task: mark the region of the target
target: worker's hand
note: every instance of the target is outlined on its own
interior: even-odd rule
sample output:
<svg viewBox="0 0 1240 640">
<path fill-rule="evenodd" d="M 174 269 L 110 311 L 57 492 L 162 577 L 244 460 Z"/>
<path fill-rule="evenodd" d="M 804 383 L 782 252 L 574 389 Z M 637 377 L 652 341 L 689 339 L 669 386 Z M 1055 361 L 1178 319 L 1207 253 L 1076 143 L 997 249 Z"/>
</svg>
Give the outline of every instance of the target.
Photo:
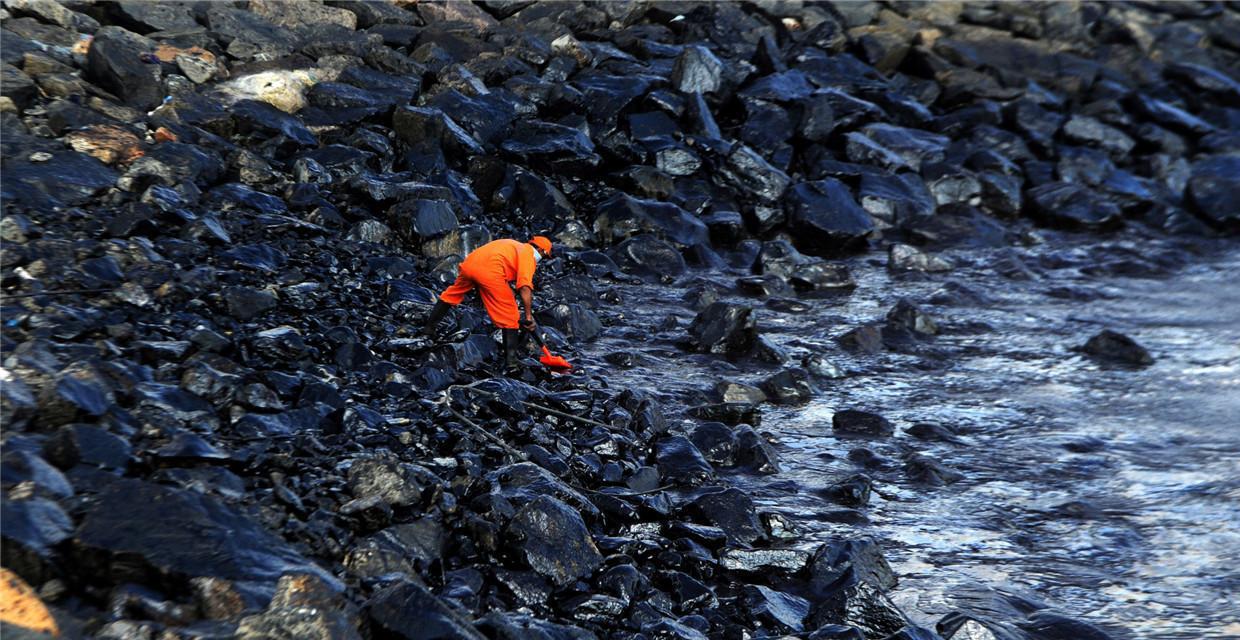
<svg viewBox="0 0 1240 640">
<path fill-rule="evenodd" d="M 532 333 L 535 329 L 535 324 L 533 319 L 528 317 L 520 320 L 520 327 L 524 330 Z"/>
</svg>

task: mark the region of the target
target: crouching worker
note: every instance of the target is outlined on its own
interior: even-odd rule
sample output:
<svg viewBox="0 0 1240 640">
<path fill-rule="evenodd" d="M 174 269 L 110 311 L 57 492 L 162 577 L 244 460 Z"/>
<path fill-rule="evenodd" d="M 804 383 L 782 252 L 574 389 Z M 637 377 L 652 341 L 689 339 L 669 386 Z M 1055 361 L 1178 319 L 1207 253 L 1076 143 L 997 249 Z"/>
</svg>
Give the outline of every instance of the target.
<svg viewBox="0 0 1240 640">
<path fill-rule="evenodd" d="M 451 307 L 458 305 L 471 290 L 478 289 L 483 304 L 493 323 L 502 330 L 505 367 L 512 368 L 518 367 L 518 350 L 521 343 L 520 329 L 531 331 L 535 328 L 532 312 L 532 282 L 538 262 L 551 256 L 552 244 L 545 236 L 535 236 L 527 244 L 511 239 L 496 240 L 479 247 L 468 255 L 460 265 L 458 276 L 453 284 L 442 293 L 427 319 L 423 334 L 434 335 L 437 326 Z M 516 297 L 520 298 L 523 313 L 519 312 Z M 518 295 L 514 296 L 513 287 Z"/>
</svg>

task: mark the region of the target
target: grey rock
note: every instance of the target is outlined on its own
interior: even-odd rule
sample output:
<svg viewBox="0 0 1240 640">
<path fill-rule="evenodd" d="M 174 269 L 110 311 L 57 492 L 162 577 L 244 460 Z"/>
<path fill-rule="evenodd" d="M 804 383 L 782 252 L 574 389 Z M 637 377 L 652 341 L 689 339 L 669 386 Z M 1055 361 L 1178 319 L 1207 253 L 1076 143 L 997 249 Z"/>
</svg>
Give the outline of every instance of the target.
<svg viewBox="0 0 1240 640">
<path fill-rule="evenodd" d="M 670 80 L 674 88 L 682 92 L 704 94 L 716 91 L 722 86 L 723 63 L 708 49 L 699 45 L 686 46 L 677 58 L 672 69 Z"/>
<path fill-rule="evenodd" d="M 747 572 L 756 574 L 771 571 L 777 571 L 795 574 L 806 568 L 811 556 L 810 552 L 797 549 L 742 549 L 730 548 L 724 550 L 720 555 L 720 562 L 723 567 L 730 570 Z"/>
<path fill-rule="evenodd" d="M 348 481 L 350 490 L 355 497 L 375 496 L 394 507 L 409 507 L 418 503 L 421 499 L 423 492 L 428 490 L 436 481 L 435 476 L 425 469 L 409 463 L 400 462 L 394 456 L 379 455 L 354 460 L 348 472 Z"/>
<path fill-rule="evenodd" d="M 945 259 L 922 251 L 911 245 L 896 243 L 890 246 L 888 252 L 888 270 L 895 271 L 946 272 L 952 269 L 953 265 Z"/>
<path fill-rule="evenodd" d="M 735 186 L 752 194 L 764 202 L 773 203 L 781 198 L 791 183 L 791 179 L 786 173 L 774 166 L 755 150 L 743 145 L 737 145 L 727 157 L 727 170 L 722 175 Z"/>
</svg>

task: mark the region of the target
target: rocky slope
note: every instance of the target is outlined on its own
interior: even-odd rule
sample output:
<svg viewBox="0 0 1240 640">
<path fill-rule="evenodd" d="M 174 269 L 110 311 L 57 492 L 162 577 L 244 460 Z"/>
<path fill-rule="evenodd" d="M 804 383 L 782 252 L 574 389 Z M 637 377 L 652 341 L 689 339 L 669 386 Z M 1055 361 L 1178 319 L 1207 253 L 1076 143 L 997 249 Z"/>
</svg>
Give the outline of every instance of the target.
<svg viewBox="0 0 1240 640">
<path fill-rule="evenodd" d="M 790 368 L 745 305 L 715 301 L 719 292 L 693 283 L 694 269 L 744 269 L 737 288 L 788 309 L 854 286 L 841 255 L 885 250 L 892 268 L 931 272 L 948 268 L 933 247 L 1027 242 L 1034 224 L 1104 233 L 1218 235 L 1240 230 L 1240 15 L 1232 5 L 1205 3 L 630 2 L 184 2 L 4 0 L 2 32 L 3 257 L 3 564 L 37 590 L 67 637 L 734 638 L 789 634 L 810 638 L 907 638 L 1106 637 L 1099 629 L 1042 611 L 1018 611 L 1001 627 L 950 615 L 934 630 L 912 627 L 884 594 L 897 582 L 876 544 L 843 538 L 811 551 L 795 548 L 794 524 L 757 511 L 749 496 L 718 478 L 722 467 L 777 473 L 779 460 L 754 426 L 765 400 L 796 404 L 812 393 L 811 379 L 836 375 L 822 359 Z M 656 389 L 614 389 L 601 368 L 558 377 L 531 368 L 519 379 L 493 377 L 497 346 L 479 309 L 461 307 L 451 335 L 434 343 L 413 333 L 462 254 L 490 238 L 552 234 L 560 257 L 540 270 L 537 302 L 554 347 L 569 349 L 622 326 L 629 305 L 609 283 L 635 279 L 685 290 L 685 304 L 699 310 L 680 347 L 773 368 L 765 389 L 723 385 L 707 405 L 667 406 Z M 844 347 L 864 350 L 925 327 L 914 306 L 842 337 Z M 891 427 L 879 415 L 837 414 L 836 429 L 880 438 Z M 1134 351 L 1121 337 L 1105 336 L 1092 349 Z"/>
</svg>

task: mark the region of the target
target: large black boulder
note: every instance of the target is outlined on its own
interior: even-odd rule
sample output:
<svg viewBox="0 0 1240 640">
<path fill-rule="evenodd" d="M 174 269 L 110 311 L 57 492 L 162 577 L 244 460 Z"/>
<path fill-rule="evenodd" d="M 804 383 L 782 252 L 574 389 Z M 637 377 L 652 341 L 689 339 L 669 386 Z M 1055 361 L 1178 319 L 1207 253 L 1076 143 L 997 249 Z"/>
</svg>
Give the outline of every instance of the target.
<svg viewBox="0 0 1240 640">
<path fill-rule="evenodd" d="M 123 20 L 137 27 L 145 33 L 151 31 L 163 31 L 192 30 L 202 28 L 194 18 L 192 6 L 186 3 L 149 2 L 144 0 L 120 0 L 116 5 L 116 9 Z"/>
<path fill-rule="evenodd" d="M 701 424 L 694 428 L 689 437 L 693 444 L 710 463 L 726 465 L 731 465 L 734 461 L 738 446 L 738 442 L 736 434 L 731 427 L 719 422 L 712 421 Z"/>
<path fill-rule="evenodd" d="M 129 463 L 132 455 L 132 448 L 126 440 L 96 426 L 83 424 L 64 425 L 45 445 L 45 450 L 48 460 L 62 468 L 67 469 L 79 464 L 83 464 L 112 469 L 124 470 Z"/>
<path fill-rule="evenodd" d="M 161 70 L 157 60 L 153 58 L 155 42 L 117 26 L 106 26 L 96 32 L 88 50 L 86 61 L 86 71 L 87 77 L 109 91 L 113 92 L 134 108 L 147 111 L 161 104 L 164 96 L 161 86 Z"/>
<path fill-rule="evenodd" d="M 888 225 L 895 225 L 917 216 L 933 214 L 936 207 L 934 197 L 920 177 L 915 174 L 906 172 L 896 175 L 866 174 L 862 175 L 858 194 L 859 205 L 878 220 Z"/>
<path fill-rule="evenodd" d="M 164 142 L 152 148 L 130 165 L 119 183 L 122 187 L 132 191 L 144 190 L 153 180 L 167 187 L 177 187 L 183 182 L 191 182 L 200 188 L 207 188 L 216 182 L 220 175 L 223 164 L 218 155 L 195 145 L 175 142 Z"/>
<path fill-rule="evenodd" d="M 445 235 L 459 227 L 458 219 L 449 203 L 440 200 L 418 199 L 402 199 L 388 210 L 388 221 L 397 234 L 411 242 L 418 243 Z"/>
<path fill-rule="evenodd" d="M 822 495 L 835 503 L 852 508 L 860 508 L 868 504 L 872 488 L 872 480 L 864 474 L 854 474 L 823 489 Z"/>
<path fill-rule="evenodd" d="M 236 57 L 244 59 L 253 58 L 275 59 L 288 54 L 299 45 L 300 38 L 290 30 L 276 25 L 255 13 L 223 3 L 211 3 L 204 13 L 208 28 L 215 33 L 222 43 L 226 43 L 230 52 Z"/>
<path fill-rule="evenodd" d="M 560 331 L 575 342 L 584 342 L 592 340 L 602 332 L 603 328 L 598 315 L 585 306 L 574 302 L 554 305 L 539 312 L 537 318 L 541 324 L 547 325 Z"/>
<path fill-rule="evenodd" d="M 758 152 L 748 146 L 738 145 L 727 155 L 725 169 L 721 170 L 720 175 L 725 181 L 767 203 L 776 203 L 786 192 L 791 182 L 791 178 L 784 171 L 773 165 Z"/>
<path fill-rule="evenodd" d="M 56 501 L 40 497 L 33 497 L 26 499 L 13 499 L 6 493 L 5 498 L 0 505 L 0 517 L 5 523 L 0 535 L 0 549 L 3 553 L 4 567 L 9 568 L 28 581 L 37 584 L 51 578 L 54 554 L 53 548 L 73 536 L 73 523 L 70 517 Z"/>
<path fill-rule="evenodd" d="M 603 558 L 577 510 L 552 497 L 544 495 L 537 498 L 520 509 L 509 524 L 506 533 L 514 550 L 533 570 L 559 586 L 564 586 L 579 578 L 589 577 L 601 563 Z"/>
<path fill-rule="evenodd" d="M 208 577 L 226 579 L 252 605 L 265 605 L 270 598 L 281 575 L 292 572 L 314 574 L 336 589 L 342 588 L 340 582 L 327 571 L 306 559 L 290 545 L 249 516 L 211 496 L 124 478 L 107 486 L 88 504 L 75 542 L 89 561 L 78 567 L 102 583 L 123 579 L 140 571 L 172 587 L 189 578 Z"/>
<path fill-rule="evenodd" d="M 440 109 L 428 107 L 401 106 L 393 113 L 392 128 L 397 137 L 417 152 L 432 155 L 447 153 L 455 157 L 463 157 L 471 155 L 481 155 L 484 151 L 481 145 L 474 137 Z"/>
<path fill-rule="evenodd" d="M 4 198 L 29 206 L 44 209 L 85 204 L 102 191 L 115 185 L 118 177 L 116 171 L 91 156 L 71 151 L 54 152 L 47 162 L 30 162 L 16 159 L 6 160 L 2 190 Z"/>
<path fill-rule="evenodd" d="M 684 258 L 676 247 L 669 242 L 649 234 L 645 234 L 627 239 L 611 249 L 609 253 L 619 267 L 626 273 L 633 274 L 647 280 L 668 282 L 684 273 L 687 268 Z"/>
<path fill-rule="evenodd" d="M 11 99 L 20 109 L 25 109 L 39 93 L 39 89 L 33 80 L 21 70 L 5 62 L 0 69 L 0 94 Z"/>
<path fill-rule="evenodd" d="M 835 575 L 830 582 L 814 581 L 813 609 L 809 619 L 816 626 L 835 624 L 855 627 L 863 631 L 866 638 L 884 638 L 901 630 L 906 624 L 905 617 L 883 592 L 882 588 L 872 583 L 864 576 L 862 568 L 846 564 L 837 571 L 827 571 L 823 575 Z"/>
<path fill-rule="evenodd" d="M 1197 210 L 1212 226 L 1234 232 L 1240 231 L 1240 156 L 1230 155 L 1205 158 L 1194 163 L 1187 187 L 1187 195 Z"/>
<path fill-rule="evenodd" d="M 594 232 L 607 242 L 617 242 L 637 234 L 650 232 L 659 233 L 680 245 L 691 246 L 708 241 L 708 230 L 704 223 L 675 204 L 635 198 L 619 191 L 599 204 L 594 222 Z"/>
<path fill-rule="evenodd" d="M 812 588 L 819 591 L 828 590 L 850 572 L 860 581 L 865 582 L 885 592 L 897 586 L 898 580 L 877 543 L 869 538 L 832 540 L 820 546 L 810 562 L 810 579 Z"/>
<path fill-rule="evenodd" d="M 936 487 L 948 485 L 963 480 L 965 476 L 961 473 L 950 468 L 928 455 L 920 453 L 911 453 L 904 457 L 904 471 L 909 480 L 913 482 Z"/>
<path fill-rule="evenodd" d="M 474 628 L 470 621 L 437 597 L 418 581 L 400 581 L 376 593 L 366 604 L 372 626 L 386 637 L 404 640 L 445 640 L 450 639 L 473 640 L 484 640 L 484 636 Z"/>
<path fill-rule="evenodd" d="M 1233 106 L 1240 103 L 1240 83 L 1226 74 L 1210 67 L 1204 65 L 1185 62 L 1176 62 L 1167 65 L 1164 70 L 1166 75 L 1194 89 L 1213 93 L 1220 97 L 1230 101 Z"/>
<path fill-rule="evenodd" d="M 752 500 L 749 495 L 737 488 L 731 487 L 721 490 L 710 490 L 689 502 L 683 509 L 697 521 L 717 527 L 724 531 L 730 545 L 749 545 L 767 538 L 767 533 L 758 516 Z"/>
<path fill-rule="evenodd" d="M 798 250 L 811 255 L 831 257 L 864 248 L 867 236 L 876 229 L 871 215 L 858 205 L 846 185 L 832 177 L 820 181 L 797 183 L 785 198 L 788 215 L 788 227 Z"/>
<path fill-rule="evenodd" d="M 588 171 L 597 165 L 601 159 L 595 152 L 595 147 L 589 136 L 576 128 L 543 121 L 525 121 L 517 124 L 514 135 L 503 142 L 500 147 L 504 152 L 524 161 L 559 170 L 569 170 Z"/>
<path fill-rule="evenodd" d="M 0 458 L 0 483 L 7 487 L 23 482 L 28 482 L 44 495 L 60 498 L 68 497 L 74 494 L 73 486 L 61 471 L 42 458 L 37 450 L 22 450 L 15 446 L 17 439 L 13 439 Z"/>
<path fill-rule="evenodd" d="M 592 632 L 573 626 L 553 623 L 528 614 L 492 611 L 476 622 L 476 627 L 493 640 L 596 640 L 597 636 Z"/>
<path fill-rule="evenodd" d="M 598 516 L 598 509 L 582 494 L 558 478 L 546 469 L 532 462 L 523 462 L 501 467 L 488 474 L 485 479 L 490 483 L 492 494 L 499 496 L 518 507 L 525 505 L 543 496 L 551 496 L 569 504 L 580 512 L 593 516 Z"/>
<path fill-rule="evenodd" d="M 1053 182 L 1032 188 L 1027 192 L 1026 209 L 1030 217 L 1045 225 L 1073 229 L 1101 229 L 1115 226 L 1121 223 L 1121 210 L 1115 203 L 1100 196 L 1095 191 L 1074 182 Z"/>
<path fill-rule="evenodd" d="M 667 481 L 678 485 L 697 486 L 713 478 L 714 470 L 703 454 L 692 441 L 684 436 L 677 435 L 660 440 L 656 447 L 656 463 L 660 476 Z"/>
<path fill-rule="evenodd" d="M 516 116 L 516 110 L 512 102 L 497 93 L 486 93 L 475 96 L 468 96 L 454 89 L 436 95 L 429 101 L 430 105 L 441 109 L 444 113 L 452 115 L 452 119 L 484 144 L 492 144 L 508 137 L 511 133 L 511 125 Z"/>
</svg>

